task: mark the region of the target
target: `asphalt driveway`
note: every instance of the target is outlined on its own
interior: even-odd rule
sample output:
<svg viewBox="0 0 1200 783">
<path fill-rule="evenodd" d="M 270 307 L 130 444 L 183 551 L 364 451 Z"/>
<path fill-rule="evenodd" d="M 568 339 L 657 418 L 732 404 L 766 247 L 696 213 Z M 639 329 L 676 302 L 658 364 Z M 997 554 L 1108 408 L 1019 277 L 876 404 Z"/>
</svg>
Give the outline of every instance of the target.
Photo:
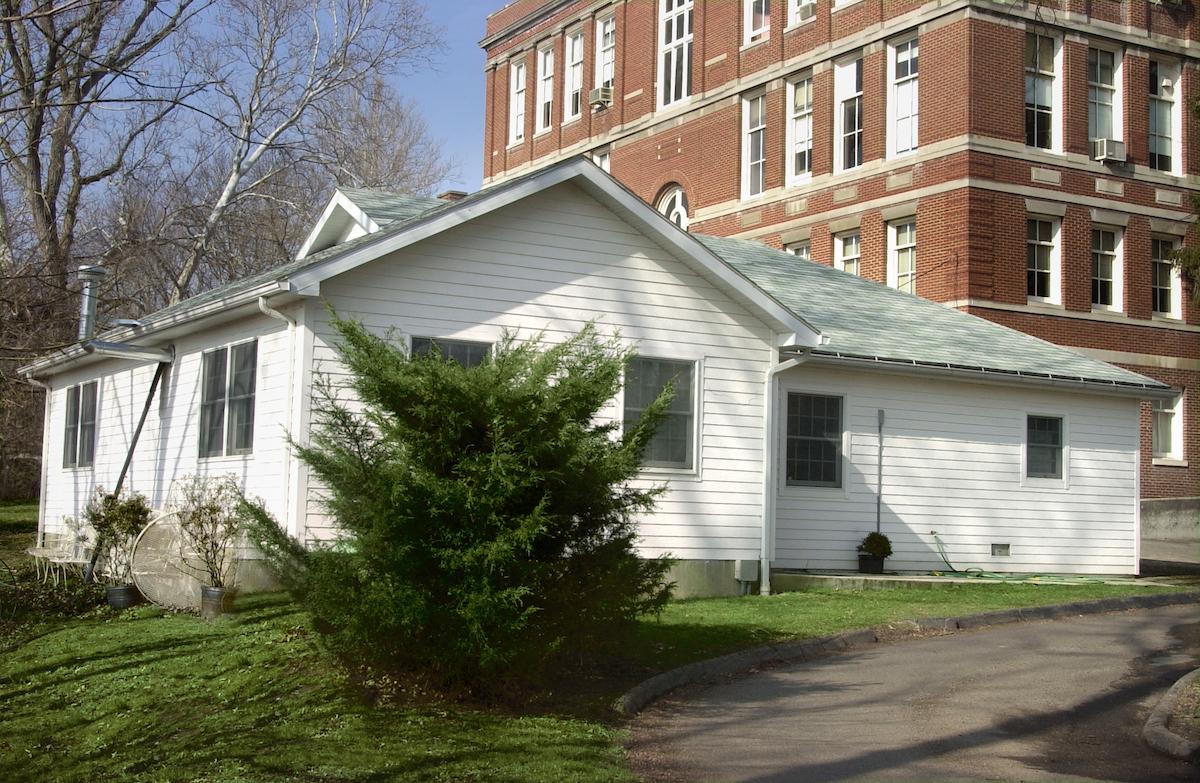
<svg viewBox="0 0 1200 783">
<path fill-rule="evenodd" d="M 692 781 L 818 782 L 847 780 L 896 781 L 1093 779 L 1142 782 L 1200 780 L 1199 767 L 1160 756 L 1144 744 L 1139 733 L 1150 709 L 1175 679 L 1200 664 L 1200 606 L 1187 605 L 1038 623 L 1020 623 L 969 633 L 879 645 L 833 658 L 753 673 L 714 686 L 684 690 L 649 708 L 634 722 L 630 751 L 633 769 L 651 780 Z"/>
</svg>

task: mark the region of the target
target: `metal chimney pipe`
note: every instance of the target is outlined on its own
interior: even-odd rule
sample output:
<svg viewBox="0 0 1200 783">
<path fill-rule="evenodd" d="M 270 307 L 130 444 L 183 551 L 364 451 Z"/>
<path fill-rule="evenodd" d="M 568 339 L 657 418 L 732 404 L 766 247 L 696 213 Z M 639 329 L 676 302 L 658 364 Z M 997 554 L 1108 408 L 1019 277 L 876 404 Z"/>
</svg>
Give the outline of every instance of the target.
<svg viewBox="0 0 1200 783">
<path fill-rule="evenodd" d="M 84 265 L 79 267 L 77 275 L 82 284 L 78 336 L 80 342 L 88 340 L 94 335 L 95 330 L 99 284 L 107 274 L 107 270 L 103 267 L 98 265 Z"/>
</svg>

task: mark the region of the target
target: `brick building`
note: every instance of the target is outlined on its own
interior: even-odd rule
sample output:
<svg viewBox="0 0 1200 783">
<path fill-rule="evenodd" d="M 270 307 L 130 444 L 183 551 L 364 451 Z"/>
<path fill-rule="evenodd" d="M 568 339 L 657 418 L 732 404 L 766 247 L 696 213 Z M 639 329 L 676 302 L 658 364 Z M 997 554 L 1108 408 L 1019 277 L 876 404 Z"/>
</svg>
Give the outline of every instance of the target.
<svg viewBox="0 0 1200 783">
<path fill-rule="evenodd" d="M 1195 233 L 1190 198 L 1200 190 L 1199 126 L 1186 101 L 1200 89 L 1200 15 L 1190 2 L 931 0 L 516 0 L 487 19 L 484 184 L 494 183 L 584 152 L 644 199 L 692 231 L 758 240 L 978 315 L 1171 384 L 1182 391 L 1175 404 L 1144 405 L 1141 491 L 1148 520 L 1168 514 L 1200 496 L 1200 311 L 1191 301 L 1191 284 L 1160 259 Z"/>
</svg>

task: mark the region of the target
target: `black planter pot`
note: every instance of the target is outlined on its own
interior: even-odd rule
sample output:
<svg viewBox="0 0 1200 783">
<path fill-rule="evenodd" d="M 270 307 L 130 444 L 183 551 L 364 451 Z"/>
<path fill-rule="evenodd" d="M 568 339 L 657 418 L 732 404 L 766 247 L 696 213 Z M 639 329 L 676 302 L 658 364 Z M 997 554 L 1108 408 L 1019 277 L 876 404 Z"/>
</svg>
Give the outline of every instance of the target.
<svg viewBox="0 0 1200 783">
<path fill-rule="evenodd" d="M 867 554 L 858 554 L 858 569 L 860 573 L 869 574 L 882 574 L 885 560 L 885 558 L 879 557 Z"/>
<path fill-rule="evenodd" d="M 201 586 L 201 617 L 205 619 L 212 619 L 229 612 L 232 604 L 233 594 L 225 588 L 217 587 Z"/>
<path fill-rule="evenodd" d="M 106 586 L 106 599 L 109 606 L 114 609 L 124 609 L 139 603 L 141 599 L 141 595 L 137 588 L 133 585 Z"/>
</svg>

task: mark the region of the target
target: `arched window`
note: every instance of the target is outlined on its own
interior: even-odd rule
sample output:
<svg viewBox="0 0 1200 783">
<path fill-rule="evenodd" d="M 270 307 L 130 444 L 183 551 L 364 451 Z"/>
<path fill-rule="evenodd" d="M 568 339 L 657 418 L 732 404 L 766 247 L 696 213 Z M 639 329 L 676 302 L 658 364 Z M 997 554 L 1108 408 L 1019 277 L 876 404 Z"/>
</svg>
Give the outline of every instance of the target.
<svg viewBox="0 0 1200 783">
<path fill-rule="evenodd" d="M 657 209 L 673 223 L 684 230 L 688 230 L 689 216 L 687 196 L 682 187 L 674 185 L 666 189 L 658 202 Z"/>
</svg>

